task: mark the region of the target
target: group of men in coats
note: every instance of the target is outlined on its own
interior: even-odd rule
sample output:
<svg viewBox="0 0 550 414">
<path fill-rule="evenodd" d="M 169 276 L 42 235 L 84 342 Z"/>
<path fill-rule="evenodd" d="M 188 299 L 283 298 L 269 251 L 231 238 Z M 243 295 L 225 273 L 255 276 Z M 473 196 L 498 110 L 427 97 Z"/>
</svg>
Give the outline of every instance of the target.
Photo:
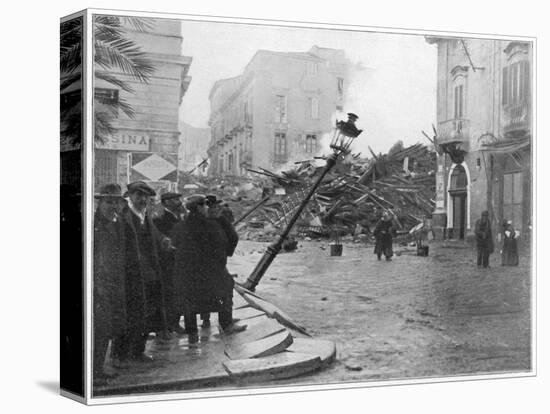
<svg viewBox="0 0 550 414">
<path fill-rule="evenodd" d="M 226 335 L 246 328 L 233 323 L 232 310 L 233 278 L 226 269 L 227 257 L 232 255 L 238 242 L 238 237 L 230 221 L 231 217 L 216 196 L 193 195 L 187 198 L 184 207 L 181 193 L 166 193 L 161 195 L 162 213 L 154 218 L 149 204 L 156 193 L 146 182 L 138 181 L 128 185 L 127 193 L 123 195 L 119 184 L 106 184 L 95 197 L 98 201 L 94 219 L 93 342 L 93 362 L 94 384 L 101 384 L 117 373 L 104 370 L 104 363 L 109 341 L 113 344 L 111 352 L 114 367 L 134 362 L 149 362 L 152 358 L 144 352 L 148 335 L 152 332 L 162 339 L 170 338 L 173 333 L 188 334 L 190 343 L 198 341 L 197 315 L 202 314 L 204 327 L 210 312 L 218 312 L 220 330 Z M 179 323 L 183 314 L 185 329 Z"/>
</svg>

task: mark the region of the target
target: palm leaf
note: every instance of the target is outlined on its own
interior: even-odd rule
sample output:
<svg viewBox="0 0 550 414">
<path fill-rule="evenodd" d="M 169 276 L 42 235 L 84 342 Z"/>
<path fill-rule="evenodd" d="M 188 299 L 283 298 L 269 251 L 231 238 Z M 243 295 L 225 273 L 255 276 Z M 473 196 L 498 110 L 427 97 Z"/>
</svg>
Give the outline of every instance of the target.
<svg viewBox="0 0 550 414">
<path fill-rule="evenodd" d="M 121 22 L 139 32 L 145 32 L 150 31 L 155 28 L 155 23 L 153 19 L 149 18 L 142 18 L 125 16 L 121 18 Z"/>
<path fill-rule="evenodd" d="M 75 83 L 80 81 L 81 79 L 81 73 L 79 72 L 70 75 L 62 79 L 60 86 L 60 91 L 62 92 L 67 88 Z"/>
<path fill-rule="evenodd" d="M 94 73 L 96 78 L 99 79 L 103 80 L 125 91 L 125 92 L 132 93 L 134 92 L 133 88 L 127 83 L 120 79 L 106 72 L 101 71 L 99 70 L 95 70 Z"/>
<path fill-rule="evenodd" d="M 94 114 L 94 142 L 103 144 L 107 141 L 108 137 L 115 133 L 117 129 L 112 126 L 113 117 L 110 113 L 100 111 L 96 111 Z"/>
<path fill-rule="evenodd" d="M 140 47 L 136 46 L 134 42 L 124 39 L 119 39 L 112 42 L 105 42 L 97 39 L 95 46 L 95 63 L 105 69 L 119 68 L 124 73 L 129 75 L 142 82 L 148 82 L 155 69 L 150 60 L 146 58 Z"/>
</svg>

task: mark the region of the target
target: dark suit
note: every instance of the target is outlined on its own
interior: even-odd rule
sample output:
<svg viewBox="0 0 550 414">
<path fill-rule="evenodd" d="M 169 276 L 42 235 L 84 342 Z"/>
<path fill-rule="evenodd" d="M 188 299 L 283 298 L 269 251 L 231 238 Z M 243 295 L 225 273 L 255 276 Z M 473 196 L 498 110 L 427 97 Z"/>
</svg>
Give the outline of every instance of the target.
<svg viewBox="0 0 550 414">
<path fill-rule="evenodd" d="M 162 274 L 159 257 L 160 244 L 163 237 L 147 214 L 142 225 L 140 218 L 132 212 L 130 208 L 126 208 L 122 214 L 124 229 L 126 263 L 125 268 L 127 300 L 127 312 L 128 334 L 116 340 L 115 354 L 120 357 L 136 357 L 143 353 L 148 332 L 157 332 L 167 329 L 165 298 L 167 294 L 167 284 Z"/>
<path fill-rule="evenodd" d="M 180 314 L 175 306 L 175 298 L 173 286 L 173 276 L 175 259 L 175 255 L 174 251 L 160 251 L 160 264 L 166 286 L 167 293 L 165 297 L 165 302 L 167 311 L 168 327 L 170 329 L 175 329 L 179 326 Z M 153 219 L 153 221 L 158 230 L 166 237 L 170 237 L 174 226 L 181 221 L 176 215 L 165 209 L 161 216 Z"/>
</svg>

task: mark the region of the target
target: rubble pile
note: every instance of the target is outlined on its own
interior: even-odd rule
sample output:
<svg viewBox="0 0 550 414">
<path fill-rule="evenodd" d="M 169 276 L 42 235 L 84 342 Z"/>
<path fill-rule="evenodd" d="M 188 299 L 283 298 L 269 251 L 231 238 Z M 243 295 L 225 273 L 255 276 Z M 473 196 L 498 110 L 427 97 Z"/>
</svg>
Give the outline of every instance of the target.
<svg viewBox="0 0 550 414">
<path fill-rule="evenodd" d="M 383 211 L 388 210 L 393 216 L 399 234 L 406 234 L 430 215 L 434 209 L 436 153 L 422 144 L 416 144 L 407 148 L 387 154 L 374 155 L 371 150 L 372 158 L 360 158 L 359 155 L 351 156 L 336 165 L 325 177 L 316 193 L 309 203 L 296 224 L 295 233 L 301 236 L 312 237 L 328 237 L 365 234 L 369 235 Z M 271 200 L 256 212 L 238 229 L 244 238 L 273 240 L 278 231 L 286 225 L 323 169 L 325 163 L 314 160 L 296 163 L 296 168 L 278 174 L 262 169 L 259 174 L 270 177 L 273 185 Z"/>
<path fill-rule="evenodd" d="M 371 157 L 360 157 L 360 154 L 348 156 L 337 163 L 325 177 L 294 227 L 294 234 L 303 237 L 344 237 L 348 235 L 368 237 L 383 211 L 388 210 L 392 215 L 399 234 L 404 235 L 431 215 L 434 209 L 436 153 L 425 145 L 419 143 L 406 148 L 398 148 L 386 154 L 374 154 L 371 149 Z M 294 167 L 277 173 L 261 168 L 248 169 L 246 176 L 200 177 L 184 173 L 180 178 L 180 191 L 186 196 L 196 192 L 213 193 L 224 200 L 232 210 L 237 223 L 236 228 L 242 239 L 262 241 L 273 241 L 277 235 L 287 224 L 305 198 L 307 193 L 324 169 L 325 162 L 323 156 L 310 160 L 296 162 Z"/>
</svg>

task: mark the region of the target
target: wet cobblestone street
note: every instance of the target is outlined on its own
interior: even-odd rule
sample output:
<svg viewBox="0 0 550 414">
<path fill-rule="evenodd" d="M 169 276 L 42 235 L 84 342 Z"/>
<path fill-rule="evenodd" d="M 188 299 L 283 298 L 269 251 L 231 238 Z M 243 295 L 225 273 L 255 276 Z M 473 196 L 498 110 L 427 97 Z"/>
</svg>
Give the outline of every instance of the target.
<svg viewBox="0 0 550 414">
<path fill-rule="evenodd" d="M 412 249 L 397 248 L 392 262 L 377 261 L 370 245 L 346 243 L 342 257 L 330 257 L 327 242 L 303 241 L 297 252 L 280 254 L 255 290 L 289 314 L 297 322 L 306 327 L 315 338 L 336 341 L 338 353 L 337 361 L 328 369 L 314 375 L 281 382 L 291 384 L 313 384 L 356 381 L 374 381 L 394 379 L 528 371 L 531 366 L 531 342 L 530 295 L 531 289 L 530 258 L 521 257 L 519 267 L 502 267 L 498 253 L 491 256 L 492 268 L 479 270 L 475 263 L 475 251 L 464 245 L 448 246 L 432 243 L 429 257 L 417 257 Z M 230 271 L 239 274 L 239 281 L 243 281 L 258 261 L 267 243 L 242 241 L 229 264 Z"/>
</svg>

